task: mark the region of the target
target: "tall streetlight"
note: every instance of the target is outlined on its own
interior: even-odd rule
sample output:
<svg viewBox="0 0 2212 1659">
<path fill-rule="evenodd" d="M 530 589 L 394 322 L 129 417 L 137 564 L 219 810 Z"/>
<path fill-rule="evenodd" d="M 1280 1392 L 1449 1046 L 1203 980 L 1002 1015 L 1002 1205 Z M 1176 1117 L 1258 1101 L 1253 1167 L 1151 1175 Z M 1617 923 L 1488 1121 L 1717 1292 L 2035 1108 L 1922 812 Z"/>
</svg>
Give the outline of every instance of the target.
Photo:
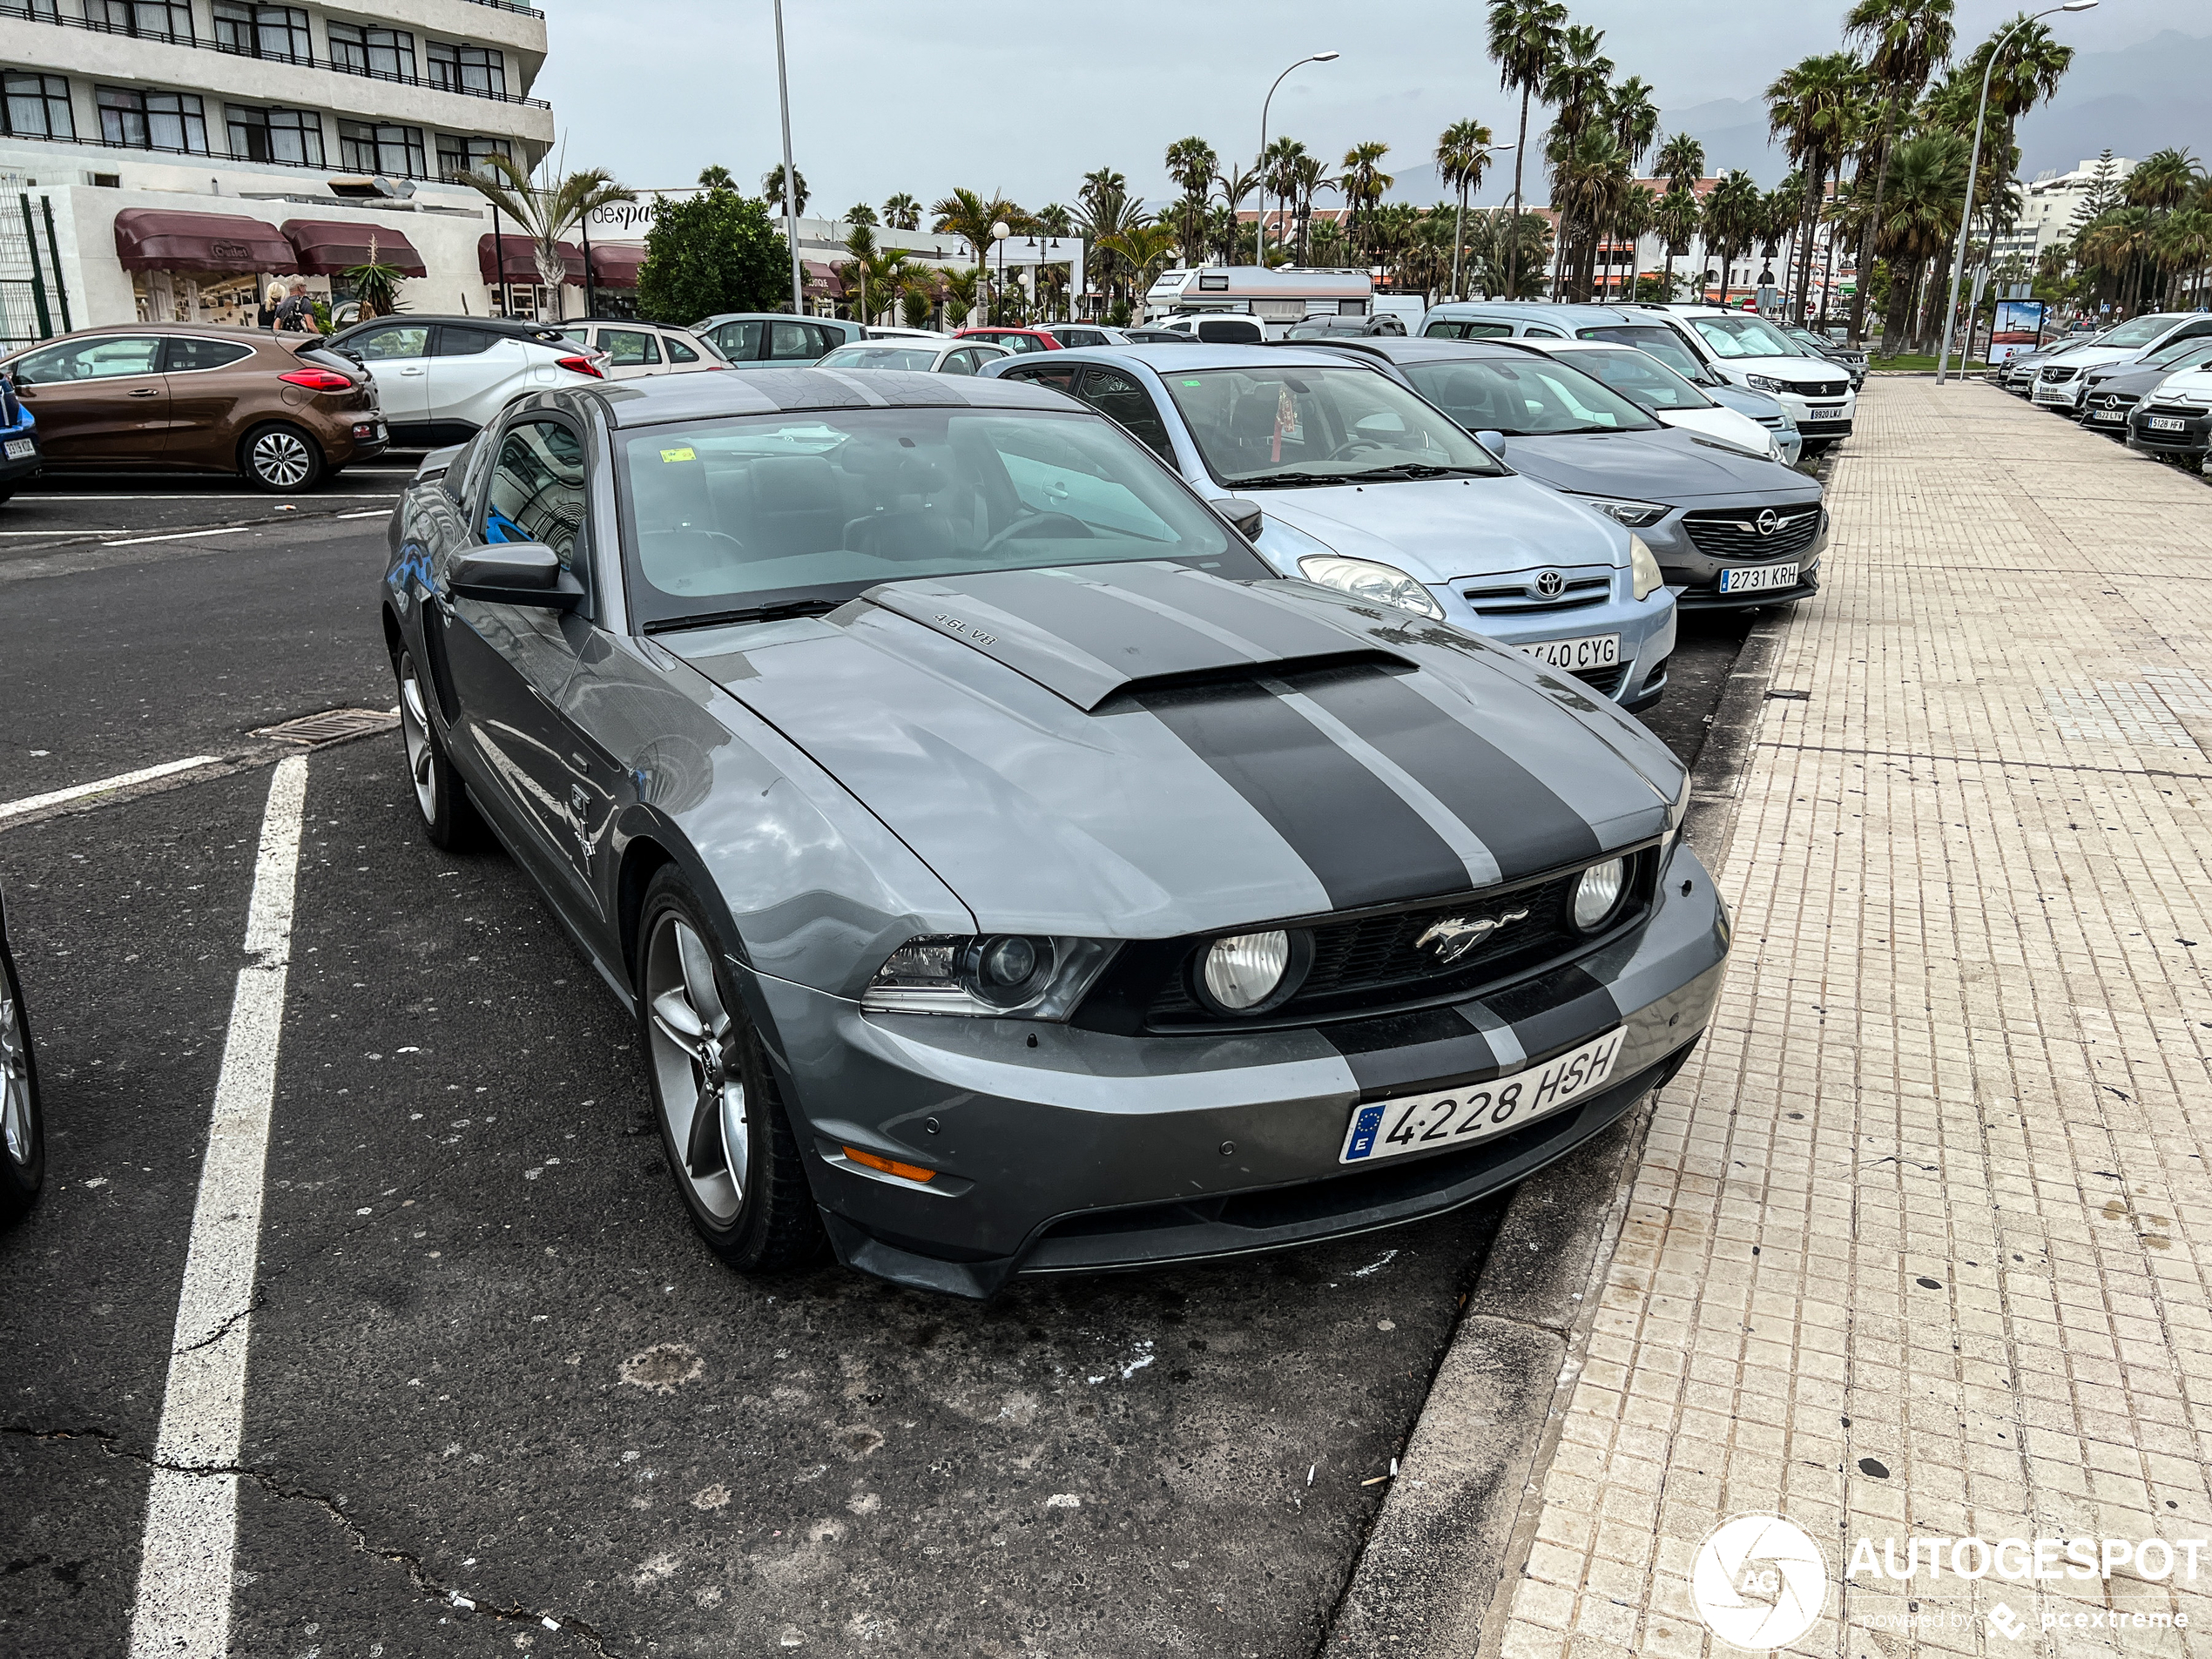
<svg viewBox="0 0 2212 1659">
<path fill-rule="evenodd" d="M 1465 296 L 1460 286 L 1461 260 L 1464 241 L 1464 221 L 1465 206 L 1462 199 L 1455 213 L 1455 238 L 1452 290 L 1454 300 L 1463 300 Z M 1486 145 L 1486 158 L 1516 149 L 1515 144 Z"/>
<path fill-rule="evenodd" d="M 1012 233 L 1009 225 L 1003 219 L 993 221 L 990 231 L 998 256 L 998 274 L 987 320 L 995 323 L 999 320 L 996 314 L 1001 303 L 1004 276 L 1004 244 Z"/>
<path fill-rule="evenodd" d="M 2000 37 L 1991 52 L 1982 83 L 1960 231 L 1951 277 L 1937 381 L 1939 387 L 1946 381 L 1959 291 L 1966 258 L 1973 207 L 1973 192 L 1987 98 L 1994 66 L 2006 42 L 2018 31 L 2042 17 L 2062 12 L 2078 12 L 2094 8 L 2100 0 L 2064 0 L 2064 3 L 2020 18 Z M 1971 327 L 1966 349 L 1962 354 L 1962 379 L 1966 357 L 1971 347 Z"/>
<path fill-rule="evenodd" d="M 775 0 L 774 15 L 784 169 L 784 205 L 787 242 L 790 258 L 793 315 L 805 315 L 802 269 L 797 231 L 796 178 L 792 158 L 783 23 L 782 0 Z"/>
<path fill-rule="evenodd" d="M 1285 69 L 1276 79 L 1264 102 L 1258 164 L 1260 209 L 1256 224 L 1256 266 L 1264 268 L 1264 225 L 1267 198 L 1265 178 L 1268 113 L 1273 94 L 1288 75 L 1307 63 L 1324 63 L 1336 60 L 1340 55 L 1337 51 L 1331 50 L 1301 58 Z"/>
</svg>

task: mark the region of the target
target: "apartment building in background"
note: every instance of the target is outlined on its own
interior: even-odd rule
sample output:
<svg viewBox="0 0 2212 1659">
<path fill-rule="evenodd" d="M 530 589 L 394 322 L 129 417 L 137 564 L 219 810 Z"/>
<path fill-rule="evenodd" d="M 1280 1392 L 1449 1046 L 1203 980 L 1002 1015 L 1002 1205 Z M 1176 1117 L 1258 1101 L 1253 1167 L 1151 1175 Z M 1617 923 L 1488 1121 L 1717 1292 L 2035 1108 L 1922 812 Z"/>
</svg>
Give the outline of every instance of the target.
<svg viewBox="0 0 2212 1659">
<path fill-rule="evenodd" d="M 266 285 L 300 274 L 316 294 L 347 299 L 342 272 L 370 251 L 408 273 L 404 302 L 425 312 L 582 310 L 578 302 L 537 289 L 534 262 L 509 221 L 499 243 L 484 199 L 449 179 L 496 152 L 534 167 L 555 139 L 551 106 L 529 94 L 547 57 L 546 15 L 513 0 L 390 0 L 298 5 L 233 0 L 0 0 L 0 334 L 13 342 L 63 328 L 140 320 L 250 322 Z M 501 250 L 514 291 L 496 286 Z"/>
<path fill-rule="evenodd" d="M 2021 212 L 2013 226 L 1995 237 L 1992 247 L 1992 265 L 2000 266 L 2017 257 L 2031 270 L 2045 249 L 2070 237 L 2075 219 L 2095 187 L 2100 159 L 2090 157 L 2069 172 L 2047 171 L 2021 188 Z M 2122 183 L 2137 165 L 2132 159 L 2112 158 L 2107 183 L 2115 186 Z"/>
</svg>

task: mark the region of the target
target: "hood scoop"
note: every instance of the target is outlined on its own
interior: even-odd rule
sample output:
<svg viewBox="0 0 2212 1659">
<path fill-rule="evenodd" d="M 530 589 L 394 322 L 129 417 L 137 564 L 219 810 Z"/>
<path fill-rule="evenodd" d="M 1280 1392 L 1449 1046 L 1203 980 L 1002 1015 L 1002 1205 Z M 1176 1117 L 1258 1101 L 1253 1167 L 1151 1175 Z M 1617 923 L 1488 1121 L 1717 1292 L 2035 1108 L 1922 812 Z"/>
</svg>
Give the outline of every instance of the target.
<svg viewBox="0 0 2212 1659">
<path fill-rule="evenodd" d="M 971 647 L 1089 713 L 1120 694 L 1251 678 L 1254 671 L 1279 673 L 1360 662 L 1411 668 L 1413 664 L 1266 588 L 1227 581 L 1175 563 L 1148 563 L 996 572 L 887 584 L 867 590 L 862 601 Z"/>
</svg>

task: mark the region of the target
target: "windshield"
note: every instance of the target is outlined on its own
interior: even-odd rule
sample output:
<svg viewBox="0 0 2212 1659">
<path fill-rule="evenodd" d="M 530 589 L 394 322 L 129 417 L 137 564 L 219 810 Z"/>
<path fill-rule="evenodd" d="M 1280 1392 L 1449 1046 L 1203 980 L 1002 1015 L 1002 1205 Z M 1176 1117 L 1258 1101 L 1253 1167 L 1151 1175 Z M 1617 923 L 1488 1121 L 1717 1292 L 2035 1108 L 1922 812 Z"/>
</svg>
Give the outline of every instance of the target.
<svg viewBox="0 0 2212 1659">
<path fill-rule="evenodd" d="M 1752 315 L 1708 316 L 1696 314 L 1687 319 L 1716 358 L 1801 356 L 1808 354 L 1800 347 L 1763 320 Z"/>
<path fill-rule="evenodd" d="M 983 571 L 1139 560 L 1174 560 L 1244 581 L 1272 572 L 1118 426 L 1094 414 L 924 408 L 841 410 L 720 419 L 653 428 L 620 440 L 636 610 L 648 624 L 736 610 L 850 599 L 878 583 Z"/>
<path fill-rule="evenodd" d="M 1389 481 L 1453 475 L 1497 475 L 1505 469 L 1451 420 L 1385 374 L 1364 368 L 1257 367 L 1168 373 L 1163 378 L 1211 473 L 1224 484 L 1264 487 Z"/>
<path fill-rule="evenodd" d="M 2101 347 L 2133 347 L 2148 345 L 2185 318 L 2184 314 L 2155 314 L 2136 318 L 2115 327 L 2097 339 L 2095 343 Z"/>
<path fill-rule="evenodd" d="M 860 368 L 929 371 L 936 358 L 934 347 L 909 347 L 881 346 L 842 347 L 827 354 L 816 366 L 825 368 Z"/>
<path fill-rule="evenodd" d="M 1575 351 L 1568 361 L 1572 366 L 1650 409 L 1703 409 L 1718 407 L 1703 392 L 1654 355 L 1635 348 L 1612 347 Z"/>
<path fill-rule="evenodd" d="M 1556 361 L 1534 358 L 1414 363 L 1400 366 L 1417 390 L 1469 431 L 1498 430 L 1508 436 L 1537 436 L 1653 429 L 1657 424 L 1643 408 L 1598 381 Z"/>
<path fill-rule="evenodd" d="M 2142 367 L 2156 368 L 2171 372 L 2199 367 L 2212 360 L 2212 337 L 2198 336 L 2170 346 L 2150 354 L 2143 360 Z M 302 352 L 302 357 L 311 354 Z"/>
<path fill-rule="evenodd" d="M 1659 324 L 1591 326 L 1576 331 L 1579 339 L 1602 341 L 1632 347 L 1647 353 L 1687 379 L 1703 379 L 1705 370 L 1690 349 L 1669 326 Z"/>
</svg>

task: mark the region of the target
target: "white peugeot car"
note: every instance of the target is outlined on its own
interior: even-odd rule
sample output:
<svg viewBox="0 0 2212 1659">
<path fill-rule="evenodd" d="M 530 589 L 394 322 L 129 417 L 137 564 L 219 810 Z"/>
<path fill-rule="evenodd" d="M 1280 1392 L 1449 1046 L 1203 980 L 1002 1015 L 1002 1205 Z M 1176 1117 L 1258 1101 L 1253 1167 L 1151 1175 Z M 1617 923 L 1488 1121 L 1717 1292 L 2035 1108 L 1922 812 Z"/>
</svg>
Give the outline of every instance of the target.
<svg viewBox="0 0 2212 1659">
<path fill-rule="evenodd" d="M 356 325 L 333 336 L 327 345 L 360 362 L 374 380 L 395 448 L 428 448 L 462 442 L 495 420 L 509 402 L 526 393 L 606 379 L 606 354 L 583 347 L 552 325 L 463 316 L 442 317 L 408 314 Z"/>
</svg>

